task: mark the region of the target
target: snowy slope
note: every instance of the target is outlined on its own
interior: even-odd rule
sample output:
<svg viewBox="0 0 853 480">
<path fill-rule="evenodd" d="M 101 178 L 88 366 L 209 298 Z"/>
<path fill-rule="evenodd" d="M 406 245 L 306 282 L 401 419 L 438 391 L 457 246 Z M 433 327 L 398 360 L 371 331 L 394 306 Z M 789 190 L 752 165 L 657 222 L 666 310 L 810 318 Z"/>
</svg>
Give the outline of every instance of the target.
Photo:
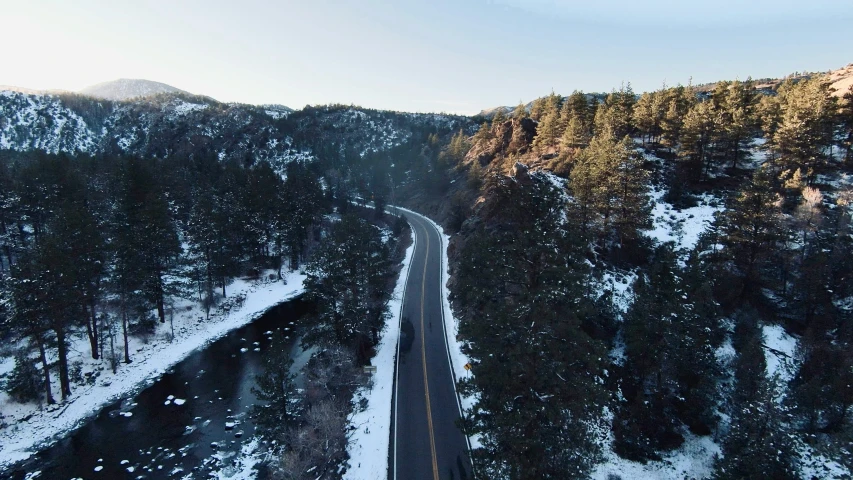
<svg viewBox="0 0 853 480">
<path fill-rule="evenodd" d="M 39 150 L 54 154 L 62 152 L 71 153 L 91 153 L 97 151 L 100 137 L 80 116 L 62 103 L 58 97 L 45 95 L 32 95 L 11 91 L 0 91 L 0 149 L 29 150 Z"/>
<path fill-rule="evenodd" d="M 120 101 L 166 93 L 180 93 L 187 94 L 187 92 L 163 83 L 141 79 L 117 79 L 90 86 L 82 89 L 79 93 L 97 98 L 109 100 Z"/>
</svg>

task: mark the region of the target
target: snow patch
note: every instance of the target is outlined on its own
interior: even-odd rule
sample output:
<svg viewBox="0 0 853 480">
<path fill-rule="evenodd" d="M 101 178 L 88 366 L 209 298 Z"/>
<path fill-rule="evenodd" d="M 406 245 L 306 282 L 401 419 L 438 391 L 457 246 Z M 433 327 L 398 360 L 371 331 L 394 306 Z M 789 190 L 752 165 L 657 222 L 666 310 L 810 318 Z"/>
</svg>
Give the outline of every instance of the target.
<svg viewBox="0 0 853 480">
<path fill-rule="evenodd" d="M 778 375 L 780 380 L 786 384 L 793 378 L 796 372 L 795 353 L 798 347 L 798 341 L 793 337 L 786 333 L 783 327 L 779 325 L 763 325 L 762 330 L 765 348 L 764 351 L 767 368 L 767 375 L 771 377 Z"/>
<path fill-rule="evenodd" d="M 714 220 L 715 214 L 723 210 L 721 203 L 714 196 L 706 195 L 699 197 L 699 205 L 677 211 L 671 204 L 662 200 L 666 192 L 661 189 L 654 189 L 651 193 L 653 204 L 652 216 L 653 220 L 653 228 L 645 232 L 647 236 L 661 243 L 675 242 L 678 249 L 692 250 L 698 242 L 699 237 Z"/>
</svg>

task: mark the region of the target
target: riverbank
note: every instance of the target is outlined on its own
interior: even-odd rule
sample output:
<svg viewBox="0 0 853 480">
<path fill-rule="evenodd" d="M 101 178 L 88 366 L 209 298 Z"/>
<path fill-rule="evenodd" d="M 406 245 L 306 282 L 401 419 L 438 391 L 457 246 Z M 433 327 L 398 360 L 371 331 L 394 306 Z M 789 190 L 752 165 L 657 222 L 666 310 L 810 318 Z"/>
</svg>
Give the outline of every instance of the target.
<svg viewBox="0 0 853 480">
<path fill-rule="evenodd" d="M 238 278 L 228 286 L 229 298 L 246 297 L 241 305 L 233 304 L 229 310 L 213 310 L 207 321 L 204 312 L 196 303 L 186 302 L 176 305 L 174 320 L 174 339 L 170 324 L 157 324 L 154 334 L 144 339 L 132 337 L 130 342 L 131 364 L 119 364 L 117 372 L 113 374 L 107 361 L 91 360 L 85 333 L 71 340 L 71 364 L 79 362 L 83 376 L 89 375 L 95 378 L 92 385 L 75 385 L 71 395 L 66 401 L 40 410 L 36 404 L 16 404 L 4 393 L 0 394 L 0 412 L 7 427 L 0 429 L 0 471 L 28 458 L 84 423 L 102 408 L 118 399 L 125 397 L 148 386 L 173 366 L 194 351 L 205 346 L 233 330 L 249 323 L 272 307 L 302 293 L 305 276 L 294 271 L 286 276 L 286 281 L 246 281 Z M 1 368 L 8 369 L 10 363 L 4 362 Z"/>
</svg>

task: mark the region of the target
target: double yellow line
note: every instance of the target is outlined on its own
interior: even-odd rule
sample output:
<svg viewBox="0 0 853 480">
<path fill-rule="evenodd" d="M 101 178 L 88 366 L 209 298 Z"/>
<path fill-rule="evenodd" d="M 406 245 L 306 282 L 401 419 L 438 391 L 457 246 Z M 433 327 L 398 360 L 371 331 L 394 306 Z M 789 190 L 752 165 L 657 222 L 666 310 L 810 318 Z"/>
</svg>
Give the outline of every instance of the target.
<svg viewBox="0 0 853 480">
<path fill-rule="evenodd" d="M 439 477 L 435 444 L 433 424 L 429 391 L 429 384 L 427 376 L 427 369 L 425 343 L 425 325 L 424 318 L 425 292 L 426 276 L 429 254 L 429 233 L 425 227 L 421 225 L 424 231 L 426 238 L 426 252 L 424 260 L 424 266 L 422 282 L 421 315 L 422 360 L 426 403 L 428 427 L 432 459 L 433 474 L 434 480 L 439 480 Z"/>
</svg>

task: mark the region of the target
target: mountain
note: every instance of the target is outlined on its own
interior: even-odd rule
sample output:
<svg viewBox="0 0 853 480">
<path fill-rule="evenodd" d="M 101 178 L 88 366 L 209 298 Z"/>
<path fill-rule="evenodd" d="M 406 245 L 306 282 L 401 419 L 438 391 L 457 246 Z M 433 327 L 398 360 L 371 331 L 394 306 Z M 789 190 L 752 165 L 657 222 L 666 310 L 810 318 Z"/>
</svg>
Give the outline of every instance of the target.
<svg viewBox="0 0 853 480">
<path fill-rule="evenodd" d="M 409 141 L 417 132 L 448 132 L 471 126 L 469 117 L 435 114 L 415 114 L 379 111 L 350 106 L 308 107 L 298 112 L 281 105 L 252 105 L 219 102 L 211 98 L 181 93 L 167 93 L 124 101 L 101 100 L 75 93 L 50 95 L 30 94 L 13 91 L 0 91 L 0 150 L 23 151 L 37 150 L 53 154 L 130 155 L 145 158 L 173 156 L 214 156 L 222 160 L 234 160 L 246 164 L 265 161 L 278 168 L 293 160 L 338 156 L 345 152 L 361 155 L 388 150 Z"/>
<path fill-rule="evenodd" d="M 150 96 L 165 93 L 180 93 L 189 94 L 187 92 L 172 86 L 163 83 L 141 79 L 118 79 L 116 80 L 104 82 L 84 88 L 78 93 L 94 97 L 108 100 L 121 101 Z"/>
<path fill-rule="evenodd" d="M 476 116 L 483 117 L 487 119 L 491 119 L 501 109 L 503 113 L 507 115 L 514 110 L 514 107 L 506 106 L 498 106 L 500 107 L 495 107 L 481 110 Z"/>
</svg>

